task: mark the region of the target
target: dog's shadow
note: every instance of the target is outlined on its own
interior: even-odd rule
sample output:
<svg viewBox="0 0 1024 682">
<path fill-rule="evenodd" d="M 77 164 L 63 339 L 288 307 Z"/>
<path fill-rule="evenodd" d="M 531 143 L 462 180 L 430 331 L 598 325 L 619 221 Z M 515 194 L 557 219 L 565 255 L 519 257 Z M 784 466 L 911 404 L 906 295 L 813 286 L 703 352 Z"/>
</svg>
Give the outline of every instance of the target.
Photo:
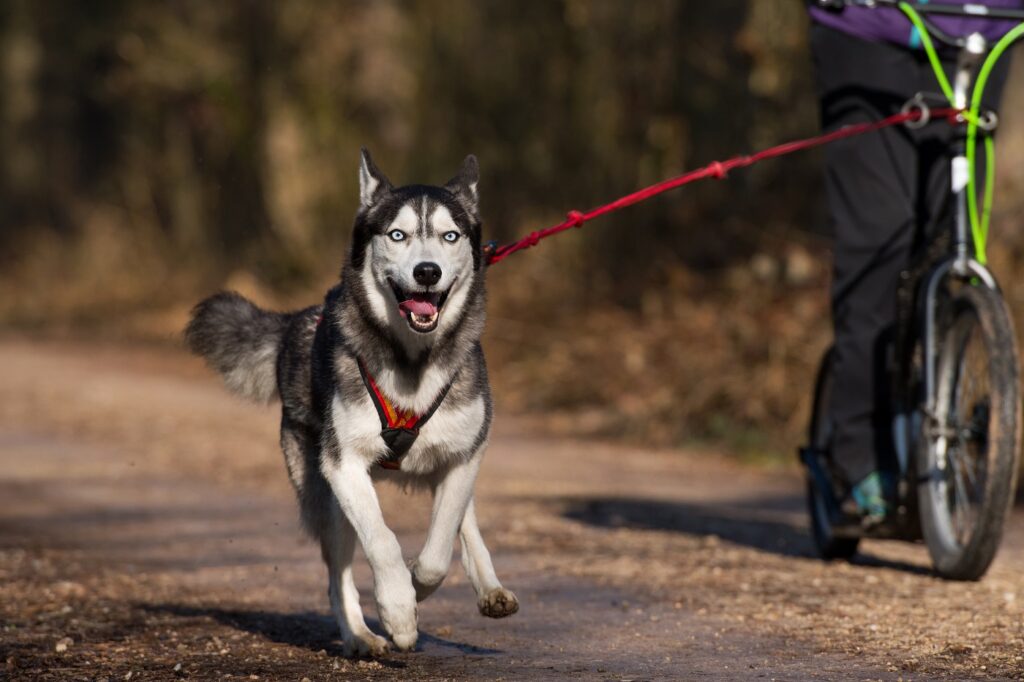
<svg viewBox="0 0 1024 682">
<path fill-rule="evenodd" d="M 725 505 L 711 504 L 707 505 L 637 498 L 575 498 L 564 501 L 563 514 L 566 518 L 597 527 L 676 532 L 696 536 L 716 536 L 728 542 L 787 557 L 812 558 L 816 556 L 808 529 L 793 517 L 806 513 L 806 502 L 797 495 L 743 501 Z M 856 565 L 871 568 L 888 568 L 915 574 L 931 574 L 928 567 L 883 558 L 861 552 L 850 561 Z"/>
<path fill-rule="evenodd" d="M 343 652 L 338 636 L 337 625 L 331 616 L 313 612 L 281 613 L 267 611 L 173 604 L 137 604 L 139 608 L 150 613 L 168 615 L 184 618 L 208 618 L 233 629 L 257 635 L 274 642 L 301 648 L 317 653 L 321 651 L 332 657 L 341 657 Z M 445 639 L 420 631 L 416 650 L 421 650 L 424 645 L 436 646 L 457 651 L 469 655 L 489 655 L 502 653 L 501 651 Z M 376 660 L 386 667 L 406 668 L 405 662 L 391 658 L 383 658 Z M 367 623 L 374 632 L 383 633 L 379 623 L 373 619 L 367 619 Z"/>
</svg>

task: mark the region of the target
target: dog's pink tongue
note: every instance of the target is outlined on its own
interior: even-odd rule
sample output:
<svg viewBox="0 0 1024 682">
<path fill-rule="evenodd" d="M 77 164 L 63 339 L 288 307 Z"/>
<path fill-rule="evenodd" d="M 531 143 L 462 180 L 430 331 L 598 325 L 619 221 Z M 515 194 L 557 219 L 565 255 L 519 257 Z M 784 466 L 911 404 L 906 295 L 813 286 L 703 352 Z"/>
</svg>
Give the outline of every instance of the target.
<svg viewBox="0 0 1024 682">
<path fill-rule="evenodd" d="M 400 303 L 399 307 L 403 311 L 421 316 L 430 316 L 436 313 L 437 309 L 433 302 L 423 297 L 413 295 L 413 297 Z"/>
</svg>

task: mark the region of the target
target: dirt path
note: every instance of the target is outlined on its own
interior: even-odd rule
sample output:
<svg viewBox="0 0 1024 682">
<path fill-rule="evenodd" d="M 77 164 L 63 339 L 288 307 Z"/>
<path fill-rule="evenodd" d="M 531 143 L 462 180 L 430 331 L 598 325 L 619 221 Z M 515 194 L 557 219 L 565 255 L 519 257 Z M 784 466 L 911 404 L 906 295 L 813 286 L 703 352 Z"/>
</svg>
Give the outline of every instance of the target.
<svg viewBox="0 0 1024 682">
<path fill-rule="evenodd" d="M 810 560 L 798 473 L 748 470 L 710 452 L 663 452 L 530 438 L 528 425 L 500 417 L 478 489 L 480 520 L 505 584 L 518 593 L 523 610 L 511 619 L 493 622 L 477 615 L 471 591 L 458 565 L 438 593 L 420 607 L 420 650 L 372 662 L 339 659 L 318 551 L 297 533 L 296 513 L 276 446 L 276 408 L 250 407 L 230 398 L 196 362 L 172 352 L 3 342 L 0 353 L 0 679 L 512 679 L 901 679 L 1024 678 L 1024 628 L 1022 624 L 1024 520 L 1014 517 L 1004 550 L 987 579 L 977 584 L 948 584 L 928 576 L 925 552 L 919 547 L 871 542 L 856 566 Z M 419 546 L 428 512 L 427 500 L 386 489 L 385 511 L 409 555 Z M 360 557 L 357 579 L 366 596 L 370 573 Z"/>
</svg>

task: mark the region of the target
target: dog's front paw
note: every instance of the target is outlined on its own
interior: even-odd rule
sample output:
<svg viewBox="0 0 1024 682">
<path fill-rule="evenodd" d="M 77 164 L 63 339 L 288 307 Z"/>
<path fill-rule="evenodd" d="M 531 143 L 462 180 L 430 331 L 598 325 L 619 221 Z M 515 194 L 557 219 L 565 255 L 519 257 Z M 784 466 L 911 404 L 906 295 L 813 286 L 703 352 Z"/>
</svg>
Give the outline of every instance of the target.
<svg viewBox="0 0 1024 682">
<path fill-rule="evenodd" d="M 415 649 L 418 637 L 418 632 L 414 626 L 411 630 L 402 632 L 396 632 L 392 634 L 392 638 L 397 648 L 401 651 L 411 651 Z"/>
<path fill-rule="evenodd" d="M 416 607 L 414 602 L 406 607 L 382 607 L 380 611 L 381 621 L 385 629 L 391 637 L 396 647 L 402 651 L 409 651 L 415 647 L 418 637 Z"/>
<path fill-rule="evenodd" d="M 503 618 L 514 614 L 518 611 L 519 607 L 518 601 L 513 592 L 503 588 L 495 588 L 478 600 L 478 607 L 481 614 L 491 618 Z"/>
<path fill-rule="evenodd" d="M 370 657 L 380 657 L 386 655 L 390 649 L 388 641 L 384 638 L 369 631 L 359 635 L 354 635 L 343 642 L 342 654 L 347 658 Z"/>
<path fill-rule="evenodd" d="M 409 651 L 415 647 L 418 637 L 416 607 L 414 600 L 407 606 L 381 606 L 379 610 L 383 627 L 391 637 L 396 647 L 402 651 Z"/>
<path fill-rule="evenodd" d="M 405 581 L 391 584 L 383 589 L 377 591 L 377 598 L 378 610 L 383 627 L 391 637 L 397 648 L 403 651 L 414 649 L 418 637 L 417 624 L 416 595 L 407 572 Z"/>
</svg>

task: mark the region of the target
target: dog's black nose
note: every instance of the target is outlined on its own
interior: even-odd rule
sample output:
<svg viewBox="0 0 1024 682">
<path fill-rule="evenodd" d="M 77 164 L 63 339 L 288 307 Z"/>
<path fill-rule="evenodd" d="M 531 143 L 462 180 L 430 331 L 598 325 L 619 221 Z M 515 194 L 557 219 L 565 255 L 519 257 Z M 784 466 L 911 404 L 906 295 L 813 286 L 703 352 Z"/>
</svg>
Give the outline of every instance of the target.
<svg viewBox="0 0 1024 682">
<path fill-rule="evenodd" d="M 421 262 L 414 267 L 413 274 L 415 281 L 419 284 L 426 286 L 431 286 L 436 284 L 441 278 L 442 273 L 439 265 L 432 262 Z"/>
</svg>

